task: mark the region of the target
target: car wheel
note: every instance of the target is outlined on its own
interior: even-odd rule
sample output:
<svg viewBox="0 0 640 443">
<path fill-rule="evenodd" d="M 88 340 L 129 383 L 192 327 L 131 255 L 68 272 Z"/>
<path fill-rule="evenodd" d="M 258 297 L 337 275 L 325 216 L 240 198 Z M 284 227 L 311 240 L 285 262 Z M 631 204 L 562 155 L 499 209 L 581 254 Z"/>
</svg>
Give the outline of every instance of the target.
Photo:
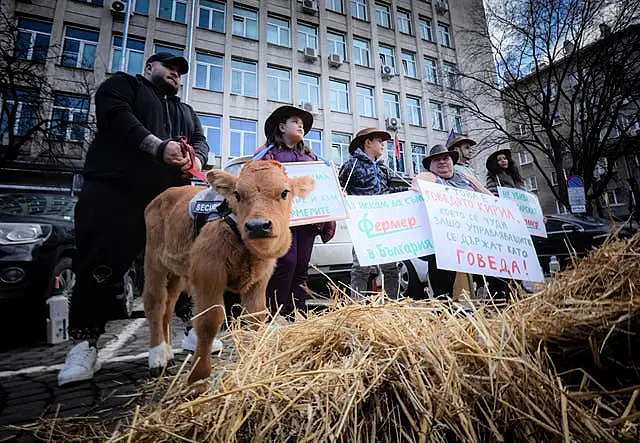
<svg viewBox="0 0 640 443">
<path fill-rule="evenodd" d="M 422 285 L 418 278 L 414 266 L 408 261 L 402 261 L 398 263 L 399 275 L 399 296 L 404 297 L 421 298 Z"/>
<path fill-rule="evenodd" d="M 116 295 L 115 314 L 116 317 L 122 319 L 130 318 L 132 314 L 134 305 L 135 287 L 131 269 L 125 273 L 122 294 Z"/>
<path fill-rule="evenodd" d="M 71 304 L 72 295 L 76 282 L 76 276 L 72 269 L 72 259 L 69 257 L 62 257 L 55 266 L 53 275 L 58 278 L 62 293 Z M 49 295 L 53 295 L 54 288 L 51 294 Z"/>
</svg>

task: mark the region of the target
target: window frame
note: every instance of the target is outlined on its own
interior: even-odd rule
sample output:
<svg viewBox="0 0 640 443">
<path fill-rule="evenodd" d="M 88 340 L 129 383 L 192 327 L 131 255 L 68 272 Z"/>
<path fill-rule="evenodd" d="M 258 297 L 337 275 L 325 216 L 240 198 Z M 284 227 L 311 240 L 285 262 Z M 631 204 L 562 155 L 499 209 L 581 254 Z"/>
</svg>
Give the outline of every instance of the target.
<svg viewBox="0 0 640 443">
<path fill-rule="evenodd" d="M 197 114 L 198 117 L 201 123 L 202 128 L 209 147 L 208 156 L 208 164 L 215 164 L 216 157 L 222 159 L 222 116 L 217 115 Z M 218 126 L 209 125 L 202 119 L 218 119 Z M 210 136 L 210 131 L 217 131 L 217 137 Z M 216 143 L 213 143 L 214 139 L 217 144 L 218 153 L 215 152 L 216 147 Z"/>
<path fill-rule="evenodd" d="M 519 165 L 521 166 L 528 165 L 533 163 L 533 159 L 531 155 L 528 151 L 519 151 L 518 154 Z"/>
<path fill-rule="evenodd" d="M 375 2 L 375 8 L 376 24 L 387 29 L 393 29 L 393 22 L 392 17 L 391 6 L 385 3 Z M 387 26 L 379 21 L 379 17 L 381 20 L 385 14 L 386 16 Z M 379 9 L 379 7 L 383 8 L 385 9 Z"/>
<path fill-rule="evenodd" d="M 94 69 L 97 56 L 97 48 L 99 40 L 99 31 L 96 31 L 79 27 L 71 26 L 66 25 L 65 28 L 65 34 L 63 42 L 63 50 L 61 56 L 60 65 L 71 68 L 93 70 Z M 71 41 L 75 41 L 79 42 L 78 50 L 75 54 L 75 63 L 71 65 L 65 62 L 68 58 L 66 49 L 68 40 Z M 97 36 L 95 41 L 87 40 L 75 37 L 70 37 L 68 34 L 69 30 L 74 30 L 93 33 Z M 84 54 L 86 46 L 93 47 L 94 51 L 93 58 L 91 66 L 83 66 Z"/>
<path fill-rule="evenodd" d="M 318 75 L 304 72 L 298 72 L 296 80 L 298 91 L 298 97 L 300 101 L 300 104 L 307 102 L 312 103 L 319 109 L 321 108 L 320 77 Z M 316 103 L 312 100 L 304 100 L 303 95 L 307 98 L 311 97 L 311 93 L 313 88 L 315 88 L 315 93 L 318 99 Z M 311 78 L 315 79 L 315 84 L 310 83 L 306 81 L 301 81 L 306 79 Z M 305 89 L 306 94 L 302 94 L 300 90 Z"/>
<path fill-rule="evenodd" d="M 327 30 L 327 47 L 329 55 L 334 54 L 340 54 L 343 61 L 347 61 L 348 59 L 347 55 L 346 38 L 344 34 L 339 33 L 335 31 Z M 341 46 L 342 51 L 339 50 Z"/>
<path fill-rule="evenodd" d="M 367 0 L 350 0 L 350 10 L 352 18 L 363 21 L 369 21 L 368 16 L 368 7 Z M 364 17 L 362 17 L 358 14 L 354 14 L 354 7 L 357 13 L 361 9 L 364 13 Z"/>
<path fill-rule="evenodd" d="M 375 95 L 375 88 L 367 85 L 357 84 L 356 87 L 356 96 L 357 98 L 358 114 L 362 117 L 376 118 Z M 364 112 L 364 110 L 371 111 L 370 114 Z M 365 90 L 370 94 L 362 94 Z"/>
<path fill-rule="evenodd" d="M 351 141 L 352 140 L 351 135 L 337 132 L 332 132 L 331 137 L 332 159 L 336 166 L 340 166 L 346 162 L 350 156 L 348 149 Z M 343 138 L 337 141 L 336 137 L 342 137 L 346 138 L 346 142 Z M 338 153 L 339 161 L 336 158 L 336 152 Z"/>
<path fill-rule="evenodd" d="M 198 2 L 198 28 L 203 29 L 209 30 L 215 32 L 225 33 L 226 25 L 226 11 L 227 13 L 226 3 L 222 3 L 217 1 L 211 0 L 206 0 L 206 1 L 215 5 L 216 6 L 203 6 L 201 2 Z M 218 6 L 222 8 L 222 29 L 214 29 L 214 17 L 216 13 L 220 13 L 220 10 L 215 7 Z M 201 26 L 201 11 L 206 9 L 208 16 L 208 26 Z"/>
<path fill-rule="evenodd" d="M 419 143 L 415 143 L 411 142 L 411 156 L 413 175 L 418 174 L 418 173 L 427 171 L 422 162 L 422 161 L 428 154 L 428 146 L 424 144 Z M 416 152 L 415 148 L 422 148 L 424 152 Z"/>
<path fill-rule="evenodd" d="M 524 190 L 531 193 L 535 193 L 538 189 L 537 178 L 536 176 L 532 176 L 528 177 L 523 178 L 523 186 Z"/>
<path fill-rule="evenodd" d="M 267 27 L 266 31 L 267 35 L 267 43 L 278 46 L 289 48 L 291 47 L 291 24 L 290 20 L 272 15 L 267 15 Z M 269 40 L 269 27 L 276 27 L 276 33 L 278 37 L 278 41 L 276 42 Z M 283 29 L 286 30 L 286 44 L 281 43 L 281 32 Z M 270 20 L 277 20 L 286 23 L 286 28 L 284 28 L 279 24 L 270 23 Z"/>
<path fill-rule="evenodd" d="M 310 24 L 298 22 L 296 31 L 298 43 L 297 44 L 298 51 L 304 51 L 305 47 L 314 47 L 319 53 L 319 42 L 318 27 Z M 310 38 L 312 39 L 315 44 L 314 46 L 310 46 L 308 45 Z M 301 36 L 304 36 L 305 44 L 301 46 Z M 306 31 L 311 29 L 314 33 L 312 34 Z"/>
<path fill-rule="evenodd" d="M 158 0 L 157 17 L 161 19 L 178 22 L 183 24 L 187 22 L 187 16 L 188 4 L 187 0 L 164 0 L 166 1 L 170 1 L 172 4 L 171 10 L 171 14 L 170 18 L 161 16 L 161 7 L 163 0 Z M 177 8 L 177 4 L 181 4 L 184 5 L 184 20 L 177 20 L 176 18 Z"/>
<path fill-rule="evenodd" d="M 395 118 L 400 120 L 401 116 L 400 101 L 400 94 L 392 91 L 388 91 L 384 90 L 383 92 L 384 114 L 385 118 Z M 392 100 L 388 100 L 389 97 Z"/>
<path fill-rule="evenodd" d="M 350 113 L 349 83 L 345 81 L 331 78 L 329 80 L 329 92 L 330 98 L 329 109 L 333 112 Z M 340 105 L 340 96 L 345 99 L 346 103 L 346 109 L 335 109 L 333 105 L 334 103 L 334 95 L 336 99 L 335 103 Z M 339 84 L 344 86 L 344 91 L 335 89 L 332 85 Z"/>
<path fill-rule="evenodd" d="M 396 60 L 395 55 L 395 50 L 393 47 L 382 44 L 379 44 L 379 57 L 382 65 L 387 65 L 392 67 L 397 74 Z M 390 51 L 390 54 L 382 53 L 383 49 Z M 391 62 L 390 65 L 387 61 L 387 58 L 389 58 Z"/>
<path fill-rule="evenodd" d="M 399 159 L 396 158 L 395 139 L 392 139 L 387 142 L 387 166 L 389 170 L 393 171 L 394 175 L 403 176 L 408 176 L 406 169 L 405 162 L 404 141 L 398 141 L 399 145 L 400 157 Z"/>
<path fill-rule="evenodd" d="M 405 76 L 411 78 L 418 79 L 418 72 L 416 58 L 416 54 L 412 52 L 403 50 L 401 53 L 401 57 L 403 68 L 403 72 Z M 408 65 L 412 65 L 413 75 L 409 72 L 410 66 Z"/>
<path fill-rule="evenodd" d="M 292 103 L 292 90 L 291 86 L 292 80 L 292 73 L 290 69 L 280 67 L 271 65 L 267 65 L 267 70 L 266 74 L 267 82 L 267 99 L 273 101 L 287 103 Z M 275 79 L 277 83 L 276 93 L 277 91 L 277 97 L 270 96 L 270 92 L 273 90 L 269 86 L 269 79 Z M 285 73 L 289 76 L 285 80 L 282 76 L 272 75 L 274 70 L 280 73 Z M 287 97 L 281 97 L 282 87 L 283 83 L 285 83 Z"/>
<path fill-rule="evenodd" d="M 413 35 L 413 27 L 411 21 L 411 13 L 408 11 L 397 9 L 396 12 L 396 21 L 399 32 L 406 35 Z M 405 27 L 406 24 L 406 29 Z"/>
<path fill-rule="evenodd" d="M 424 126 L 421 103 L 421 98 L 419 97 L 407 95 L 405 100 L 407 108 L 408 118 L 408 124 L 411 125 L 420 127 Z M 418 121 L 416 122 L 413 117 L 418 116 Z"/>
<path fill-rule="evenodd" d="M 344 1 L 342 0 L 326 0 L 326 2 L 325 6 L 327 10 L 340 14 L 344 15 L 345 14 Z M 335 9 L 332 7 L 330 7 L 330 3 L 332 4 L 339 3 L 340 7 L 339 9 Z"/>
<path fill-rule="evenodd" d="M 420 31 L 420 36 L 423 40 L 432 42 L 434 41 L 433 36 L 433 22 L 431 18 L 425 17 L 418 17 L 418 23 Z M 426 37 L 425 34 L 425 29 L 426 31 Z"/>
<path fill-rule="evenodd" d="M 231 94 L 233 94 L 247 97 L 258 98 L 258 63 L 254 61 L 250 61 L 242 59 L 232 59 L 231 72 Z M 246 87 L 246 77 L 251 75 L 252 73 L 255 77 L 255 95 L 249 95 L 245 93 Z M 241 80 L 242 87 L 240 92 L 234 91 L 233 87 L 234 71 L 240 73 L 242 81 Z M 252 65 L 256 68 L 254 72 L 234 66 L 234 63 L 240 63 Z"/>
<path fill-rule="evenodd" d="M 361 38 L 353 37 L 353 59 L 355 64 L 359 66 L 371 67 L 371 55 L 370 42 Z M 366 64 L 362 64 L 362 59 L 363 53 L 366 57 Z M 359 43 L 367 46 L 365 48 L 356 45 Z"/>
<path fill-rule="evenodd" d="M 55 139 L 61 140 L 65 142 L 80 143 L 85 140 L 86 127 L 80 127 L 82 134 L 78 139 L 72 138 L 74 130 L 79 128 L 73 123 L 86 123 L 89 117 L 90 97 L 71 94 L 64 92 L 55 92 L 51 113 L 51 118 L 52 122 L 59 118 L 55 116 L 56 111 L 63 110 L 72 118 L 60 119 L 66 121 L 65 125 L 60 125 L 65 132 L 64 137 L 60 137 L 56 132 L 57 126 L 53 126 L 51 129 Z M 85 100 L 86 108 L 71 108 L 59 105 L 55 102 L 62 97 Z M 78 114 L 82 115 L 82 120 L 76 121 L 73 117 Z"/>
<path fill-rule="evenodd" d="M 232 35 L 253 40 L 258 40 L 259 36 L 259 12 L 253 9 L 237 6 L 234 5 L 232 11 Z M 247 31 L 250 27 L 248 26 L 248 22 L 255 22 L 255 36 L 250 36 Z M 236 23 L 240 23 L 236 18 L 241 18 L 243 30 L 241 34 L 236 32 L 235 27 Z M 242 15 L 243 12 L 245 14 L 250 13 L 254 15 L 254 17 L 250 17 L 247 15 Z"/>
<path fill-rule="evenodd" d="M 20 57 L 21 54 L 16 56 L 21 60 L 27 60 L 36 63 L 45 63 L 47 58 L 49 48 L 51 41 L 51 32 L 53 25 L 53 23 L 42 20 L 34 19 L 30 17 L 24 17 L 20 16 L 18 19 L 18 32 L 16 40 L 16 47 L 21 35 L 29 35 L 29 46 L 26 52 L 26 57 Z M 36 29 L 28 28 L 23 25 L 26 22 L 36 22 L 49 27 L 49 33 Z M 36 43 L 39 36 L 45 36 L 47 40 L 46 49 L 42 48 L 36 51 Z M 44 57 L 42 59 L 34 58 L 34 55 L 39 53 L 44 53 Z"/>
<path fill-rule="evenodd" d="M 449 25 L 444 24 L 442 23 L 438 23 L 438 38 L 441 45 L 447 48 L 453 49 L 454 47 Z"/>
<path fill-rule="evenodd" d="M 441 84 L 437 60 L 431 57 L 424 56 L 423 65 L 425 73 L 425 78 L 428 84 L 439 85 Z M 428 62 L 430 65 L 429 67 L 427 66 Z"/>
<path fill-rule="evenodd" d="M 229 130 L 229 143 L 228 158 L 235 158 L 253 154 L 258 145 L 258 132 L 257 130 L 258 126 L 257 121 L 246 119 L 230 117 Z M 232 146 L 234 146 L 233 139 L 233 134 L 239 134 L 242 142 L 237 145 L 240 151 L 239 155 L 232 155 Z M 244 123 L 254 123 L 254 131 L 249 131 L 249 130 L 233 128 L 235 122 Z M 245 142 L 246 134 L 250 134 L 254 136 L 254 140 L 249 141 L 246 147 L 247 141 Z"/>
<path fill-rule="evenodd" d="M 124 52 L 125 61 L 124 62 L 124 71 L 132 75 L 143 73 L 145 64 L 144 53 L 144 47 L 145 43 L 144 40 L 138 39 L 131 37 L 127 37 L 126 48 Z M 116 53 L 116 48 L 122 55 L 122 36 L 113 35 L 112 38 L 111 57 L 109 65 L 110 69 L 110 72 L 116 72 L 119 70 L 114 68 L 114 64 Z M 131 59 L 131 52 L 142 55 L 140 70 L 133 73 L 129 71 L 129 66 Z M 142 50 L 129 47 L 130 42 L 142 44 Z M 116 38 L 120 39 L 120 46 L 116 46 Z"/>
<path fill-rule="evenodd" d="M 443 104 L 439 102 L 431 101 L 430 106 L 431 126 L 433 130 L 446 131 L 444 116 Z M 439 126 L 435 124 L 439 122 Z"/>
<path fill-rule="evenodd" d="M 196 51 L 196 58 L 193 83 L 194 87 L 215 92 L 223 92 L 224 88 L 224 57 L 216 54 L 209 54 L 202 52 Z M 218 71 L 220 80 L 219 89 L 212 87 L 211 80 L 212 74 L 215 78 L 215 72 L 211 71 Z M 206 80 L 204 86 L 198 84 L 198 74 L 202 68 L 206 70 Z M 201 56 L 204 57 L 213 57 L 219 59 L 219 64 L 197 59 Z"/>
</svg>

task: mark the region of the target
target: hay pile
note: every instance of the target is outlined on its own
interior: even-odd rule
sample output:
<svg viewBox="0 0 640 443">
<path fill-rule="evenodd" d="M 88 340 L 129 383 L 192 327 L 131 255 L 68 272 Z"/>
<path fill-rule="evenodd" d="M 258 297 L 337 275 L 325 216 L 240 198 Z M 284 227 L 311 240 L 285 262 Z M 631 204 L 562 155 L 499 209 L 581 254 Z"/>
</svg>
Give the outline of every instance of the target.
<svg viewBox="0 0 640 443">
<path fill-rule="evenodd" d="M 231 332 L 237 348 L 237 362 L 211 376 L 209 393 L 193 399 L 184 383 L 185 374 L 179 374 L 160 403 L 142 405 L 127 432 L 112 436 L 113 440 L 143 442 L 176 441 L 397 441 L 613 441 L 637 439 L 639 413 L 635 403 L 640 387 L 640 377 L 636 372 L 640 303 L 640 234 L 629 240 L 609 243 L 556 278 L 544 291 L 511 304 L 505 309 L 477 308 L 471 316 L 459 316 L 445 304 L 398 302 L 375 306 L 350 304 L 285 327 L 266 326 L 254 331 L 238 329 Z"/>
</svg>

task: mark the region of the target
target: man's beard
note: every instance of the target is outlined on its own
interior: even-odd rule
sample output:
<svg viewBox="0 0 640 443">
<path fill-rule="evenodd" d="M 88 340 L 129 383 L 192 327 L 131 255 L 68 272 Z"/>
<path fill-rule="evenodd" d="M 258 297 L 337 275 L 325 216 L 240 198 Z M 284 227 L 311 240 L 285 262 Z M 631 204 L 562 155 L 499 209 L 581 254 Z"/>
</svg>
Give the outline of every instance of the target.
<svg viewBox="0 0 640 443">
<path fill-rule="evenodd" d="M 158 75 L 151 78 L 152 83 L 167 95 L 172 96 L 176 95 L 178 93 L 179 87 L 177 87 L 173 84 L 168 81 L 162 76 Z"/>
</svg>

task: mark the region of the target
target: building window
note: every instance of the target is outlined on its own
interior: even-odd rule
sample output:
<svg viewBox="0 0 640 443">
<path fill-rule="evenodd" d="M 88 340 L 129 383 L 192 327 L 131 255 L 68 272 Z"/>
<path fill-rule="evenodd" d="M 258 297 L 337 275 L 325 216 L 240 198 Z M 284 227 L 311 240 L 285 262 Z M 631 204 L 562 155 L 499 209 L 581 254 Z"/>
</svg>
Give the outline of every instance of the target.
<svg viewBox="0 0 640 443">
<path fill-rule="evenodd" d="M 419 17 L 418 21 L 420 32 L 420 37 L 425 40 L 433 41 L 432 22 L 430 18 L 425 18 Z"/>
<path fill-rule="evenodd" d="M 344 14 L 344 5 L 342 0 L 327 0 L 326 3 L 326 9 L 329 10 L 333 11 L 340 14 Z"/>
<path fill-rule="evenodd" d="M 61 64 L 65 66 L 78 68 L 93 69 L 95 63 L 97 44 L 100 33 L 76 28 L 67 27 L 65 37 Z"/>
<path fill-rule="evenodd" d="M 387 28 L 391 28 L 391 22 L 392 24 L 391 17 L 390 6 L 386 4 L 376 3 L 375 6 L 376 21 L 377 25 Z"/>
<path fill-rule="evenodd" d="M 163 19 L 170 20 L 182 23 L 186 23 L 186 14 L 187 4 L 186 0 L 159 0 L 158 17 Z"/>
<path fill-rule="evenodd" d="M 432 129 L 436 130 L 440 130 L 444 131 L 445 129 L 443 109 L 443 105 L 435 102 L 431 102 L 430 105 L 432 125 Z"/>
<path fill-rule="evenodd" d="M 426 157 L 428 152 L 428 148 L 426 145 L 413 143 L 411 145 L 411 155 L 413 174 L 417 174 L 426 171 L 423 165 L 422 160 Z"/>
<path fill-rule="evenodd" d="M 395 93 L 384 91 L 383 94 L 384 101 L 385 117 L 393 117 L 399 119 L 400 117 L 400 112 L 399 95 Z"/>
<path fill-rule="evenodd" d="M 333 111 L 348 113 L 349 111 L 349 100 L 348 83 L 331 79 L 329 80 L 330 94 L 330 110 Z"/>
<path fill-rule="evenodd" d="M 225 33 L 226 4 L 220 3 L 208 0 L 199 0 L 199 12 L 198 27 L 218 32 Z"/>
<path fill-rule="evenodd" d="M 423 122 L 421 106 L 421 98 L 407 96 L 406 102 L 407 104 L 408 116 L 409 124 L 417 126 L 423 126 Z"/>
<path fill-rule="evenodd" d="M 524 165 L 531 164 L 533 161 L 531 154 L 527 151 L 519 151 L 518 154 L 519 162 L 521 166 Z"/>
<path fill-rule="evenodd" d="M 244 37 L 257 40 L 258 36 L 258 13 L 255 11 L 237 7 L 233 7 L 233 18 L 232 31 L 233 35 Z"/>
<path fill-rule="evenodd" d="M 408 34 L 413 34 L 412 30 L 411 19 L 410 13 L 405 11 L 398 10 L 396 14 L 397 19 L 398 29 L 401 33 Z"/>
<path fill-rule="evenodd" d="M 248 120 L 230 118 L 230 138 L 229 157 L 236 157 L 253 154 L 258 146 L 257 137 L 257 122 Z"/>
<path fill-rule="evenodd" d="M 75 142 L 81 142 L 85 140 L 86 123 L 88 118 L 89 106 L 89 98 L 62 94 L 56 94 L 54 98 L 51 127 L 53 133 L 56 138 L 61 140 Z"/>
<path fill-rule="evenodd" d="M 396 65 L 395 62 L 395 56 L 394 49 L 386 46 L 380 45 L 379 48 L 379 55 L 382 65 L 386 65 L 390 66 L 395 69 Z"/>
<path fill-rule="evenodd" d="M 537 191 L 537 180 L 535 176 L 531 176 L 533 177 L 528 177 L 524 178 L 524 187 L 525 191 L 529 192 L 533 192 Z"/>
<path fill-rule="evenodd" d="M 307 134 L 303 139 L 304 144 L 310 148 L 314 153 L 322 155 L 322 131 L 313 129 L 315 130 L 310 130 Z"/>
<path fill-rule="evenodd" d="M 209 55 L 197 52 L 196 57 L 195 82 L 195 87 L 214 91 L 223 92 L 223 74 L 224 60 L 222 56 Z"/>
<path fill-rule="evenodd" d="M 155 47 L 154 52 L 167 52 L 172 54 L 176 56 L 184 56 L 184 49 L 160 44 L 155 44 L 154 49 Z"/>
<path fill-rule="evenodd" d="M 441 45 L 449 48 L 453 48 L 453 47 L 450 35 L 449 26 L 442 24 L 438 24 L 439 40 Z"/>
<path fill-rule="evenodd" d="M 124 63 L 124 71 L 132 75 L 140 74 L 143 72 L 144 62 L 144 41 L 127 38 Z M 113 43 L 111 67 L 111 72 L 115 72 L 119 71 L 122 58 L 122 37 L 113 36 Z"/>
<path fill-rule="evenodd" d="M 272 44 L 286 47 L 290 47 L 290 28 L 289 21 L 284 19 L 268 16 L 267 19 L 267 41 Z"/>
<path fill-rule="evenodd" d="M 347 59 L 346 46 L 345 39 L 344 35 L 328 32 L 327 34 L 328 46 L 328 50 L 329 54 L 337 54 L 341 55 L 343 60 L 346 61 Z"/>
<path fill-rule="evenodd" d="M 208 162 L 210 164 L 216 164 L 216 158 L 221 158 L 222 155 L 221 150 L 221 117 L 217 116 L 198 115 L 202 126 L 203 131 L 209 145 Z"/>
<path fill-rule="evenodd" d="M 349 159 L 350 155 L 348 149 L 350 142 L 350 136 L 343 134 L 332 133 L 332 159 L 335 164 L 339 166 L 345 163 Z"/>
<path fill-rule="evenodd" d="M 284 69 L 280 69 L 272 67 L 267 67 L 267 98 L 270 100 L 288 103 L 291 103 L 291 71 Z"/>
<path fill-rule="evenodd" d="M 19 17 L 18 24 L 18 33 L 15 48 L 15 57 L 22 59 L 42 63 L 46 61 L 50 40 L 52 24 Z"/>
<path fill-rule="evenodd" d="M 363 66 L 370 67 L 370 49 L 369 42 L 355 38 L 353 39 L 354 49 L 354 63 Z"/>
<path fill-rule="evenodd" d="M 416 58 L 414 53 L 405 51 L 402 51 L 401 55 L 404 73 L 405 76 L 413 78 L 417 78 Z"/>
<path fill-rule="evenodd" d="M 133 0 L 133 12 L 135 13 L 144 15 L 148 15 L 149 11 L 149 0 Z"/>
<path fill-rule="evenodd" d="M 456 66 L 450 63 L 443 62 L 443 68 L 446 84 L 448 88 L 456 90 L 459 89 L 458 84 L 458 76 Z"/>
<path fill-rule="evenodd" d="M 318 51 L 318 32 L 317 27 L 300 23 L 297 24 L 298 46 L 298 50 L 303 51 L 305 47 L 309 47 L 314 48 Z"/>
<path fill-rule="evenodd" d="M 368 21 L 367 8 L 367 4 L 366 0 L 351 0 L 351 14 L 353 18 L 359 19 L 364 21 Z"/>
<path fill-rule="evenodd" d="M 374 90 L 372 87 L 357 85 L 356 89 L 357 97 L 357 102 L 359 115 L 365 117 L 375 117 L 375 111 Z"/>
<path fill-rule="evenodd" d="M 569 213 L 568 209 L 566 208 L 564 204 L 556 200 L 555 202 L 556 208 L 556 213 L 559 214 L 565 214 Z"/>
<path fill-rule="evenodd" d="M 622 193 L 620 188 L 616 188 L 614 189 L 610 189 L 606 191 L 606 199 L 603 195 L 602 200 L 603 207 L 608 207 L 621 206 L 625 204 L 624 200 L 621 196 Z"/>
<path fill-rule="evenodd" d="M 555 171 L 551 171 L 551 184 L 555 186 L 556 185 L 558 184 L 557 175 Z"/>
<path fill-rule="evenodd" d="M 562 120 L 560 112 L 556 112 L 553 117 L 551 122 L 552 126 L 557 126 L 561 124 Z"/>
<path fill-rule="evenodd" d="M 311 103 L 317 108 L 320 108 L 319 78 L 314 75 L 302 73 L 298 73 L 298 96 L 301 104 L 306 102 Z"/>
<path fill-rule="evenodd" d="M 438 72 L 437 61 L 431 58 L 425 57 L 424 61 L 424 65 L 425 75 L 428 83 L 439 85 L 440 83 Z"/>
<path fill-rule="evenodd" d="M 232 60 L 232 86 L 231 91 L 232 93 L 250 97 L 257 97 L 257 63 L 237 60 Z"/>
<path fill-rule="evenodd" d="M 466 133 L 463 116 L 463 111 L 462 107 L 456 106 L 449 106 L 449 115 L 452 128 L 456 134 L 464 134 Z"/>
<path fill-rule="evenodd" d="M 400 154 L 399 157 L 396 154 L 396 150 L 395 141 L 393 139 L 387 142 L 387 164 L 390 170 L 396 173 L 396 175 L 406 175 L 406 172 L 404 162 L 404 142 L 400 141 L 398 142 Z"/>
<path fill-rule="evenodd" d="M 17 90 L 14 96 L 9 90 L 5 103 L 0 120 L 0 134 L 4 134 L 8 133 L 9 127 L 9 118 L 15 107 L 15 116 L 12 117 L 14 135 L 19 136 L 24 136 L 30 130 L 35 127 L 38 122 L 40 100 L 37 91 L 21 90 Z"/>
</svg>

